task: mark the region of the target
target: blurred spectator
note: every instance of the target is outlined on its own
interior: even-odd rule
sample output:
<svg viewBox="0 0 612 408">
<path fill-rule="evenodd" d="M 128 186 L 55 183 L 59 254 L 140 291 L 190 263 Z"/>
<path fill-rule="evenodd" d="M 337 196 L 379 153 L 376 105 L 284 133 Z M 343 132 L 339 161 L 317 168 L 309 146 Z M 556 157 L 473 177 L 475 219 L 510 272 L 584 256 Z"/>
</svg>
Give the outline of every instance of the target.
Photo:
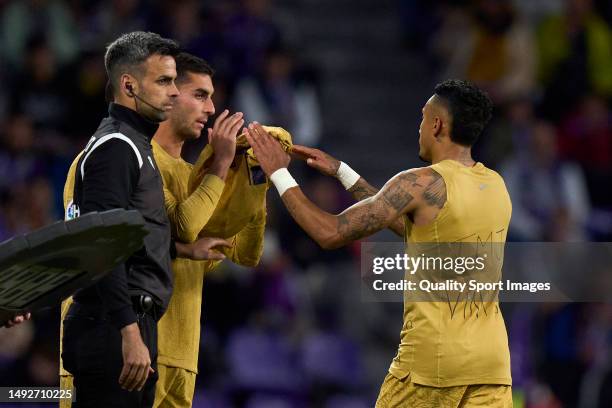
<svg viewBox="0 0 612 408">
<path fill-rule="evenodd" d="M 81 35 L 81 43 L 84 48 L 88 50 L 96 50 L 103 48 L 120 35 L 127 32 L 142 30 L 146 30 L 149 5 L 140 0 L 113 0 L 109 1 L 87 2 L 75 2 L 75 13 L 78 17 L 79 31 Z"/>
<path fill-rule="evenodd" d="M 574 102 L 586 94 L 592 92 L 608 97 L 612 96 L 612 33 L 608 24 L 596 11 L 591 0 L 567 0 L 564 12 L 550 17 L 543 21 L 538 30 L 537 42 L 539 59 L 539 77 L 546 89 L 543 102 L 543 113 L 551 118 L 556 119 L 573 107 Z"/>
<path fill-rule="evenodd" d="M 53 192 L 49 182 L 46 178 L 39 177 L 21 184 L 17 184 L 8 190 L 8 198 L 4 203 L 3 213 L 0 217 L 0 226 L 4 225 L 9 236 L 26 233 L 42 227 L 51 223 L 56 220 L 56 216 L 54 212 L 54 201 L 52 196 Z"/>
<path fill-rule="evenodd" d="M 563 10 L 564 2 L 567 0 L 540 0 L 536 1 L 530 0 L 512 0 L 513 3 L 518 11 L 527 19 L 530 24 L 536 24 L 551 14 L 558 14 Z"/>
<path fill-rule="evenodd" d="M 439 1 L 433 2 L 425 0 L 398 0 L 399 4 L 399 14 L 402 31 L 402 39 L 404 47 L 417 51 L 424 51 L 429 48 L 431 39 L 440 23 L 438 10 L 442 5 L 446 6 L 447 1 Z"/>
<path fill-rule="evenodd" d="M 345 260 L 350 253 L 350 247 L 341 248 L 335 251 L 322 251 L 310 237 L 300 229 L 296 229 L 290 215 L 278 200 L 274 198 L 272 209 L 273 213 L 278 219 L 275 224 L 282 238 L 281 245 L 283 252 L 289 256 L 298 267 L 305 268 L 319 263 L 328 265 Z M 316 174 L 304 186 L 305 194 L 315 203 L 327 212 L 337 214 L 348 206 L 342 199 L 344 194 L 341 185 L 334 179 Z M 354 246 L 360 246 L 357 242 Z"/>
<path fill-rule="evenodd" d="M 347 393 L 357 390 L 359 386 L 363 384 L 363 370 L 359 350 L 354 341 L 341 332 L 342 327 L 337 321 L 322 330 L 318 330 L 306 335 L 302 343 L 300 352 L 302 368 L 310 384 L 309 395 L 312 405 L 319 406 L 333 395 L 340 393 Z M 336 315 L 336 305 L 330 305 L 331 309 L 327 310 Z"/>
<path fill-rule="evenodd" d="M 582 357 L 588 368 L 581 385 L 581 407 L 596 406 L 609 406 L 612 402 L 612 394 L 609 389 L 612 384 L 612 304 L 599 303 L 584 306 L 587 318 L 581 345 Z"/>
<path fill-rule="evenodd" d="M 31 352 L 28 367 L 28 373 L 31 379 L 32 383 L 40 384 L 46 386 L 57 386 L 59 378 L 58 379 L 59 362 L 57 356 L 58 354 L 57 345 L 50 343 L 42 343 L 38 342 Z"/>
<path fill-rule="evenodd" d="M 540 319 L 535 325 L 539 330 L 538 342 L 542 353 L 538 370 L 540 378 L 550 385 L 551 390 L 559 401 L 561 407 L 578 407 L 580 381 L 585 371 L 585 364 L 581 359 L 579 354 L 580 350 L 579 335 L 584 329 L 586 315 L 583 312 L 582 305 L 575 303 L 568 304 L 549 304 L 543 305 Z"/>
<path fill-rule="evenodd" d="M 106 116 L 108 111 L 108 104 L 105 99 L 105 88 L 107 80 L 102 50 L 92 52 L 84 52 L 74 70 L 73 80 L 67 90 L 68 92 L 67 99 L 69 100 L 71 112 L 79 112 L 79 114 L 73 116 L 67 125 L 67 129 L 70 134 L 73 141 L 71 156 L 75 155 L 78 150 L 83 146 L 95 130 L 100 118 Z M 82 107 L 87 107 L 87 109 L 82 109 Z"/>
<path fill-rule="evenodd" d="M 47 178 L 43 177 L 39 177 L 29 181 L 27 188 L 27 202 L 25 206 L 21 208 L 21 211 L 26 213 L 28 217 L 28 228 L 30 231 L 38 229 L 50 224 L 56 220 L 53 195 L 53 190 L 51 184 Z"/>
<path fill-rule="evenodd" d="M 44 37 L 40 36 L 31 38 L 27 44 L 24 69 L 16 77 L 11 88 L 11 100 L 13 108 L 22 112 L 31 119 L 35 127 L 47 130 L 64 130 L 70 107 L 65 95 L 70 83 L 68 79 L 68 71 L 59 69 L 55 55 Z"/>
<path fill-rule="evenodd" d="M 244 328 L 237 329 L 230 338 L 226 350 L 226 357 L 229 364 L 231 377 L 237 394 L 247 393 L 259 390 L 280 393 L 290 393 L 298 391 L 302 382 L 301 373 L 295 363 L 294 351 L 287 336 L 282 335 L 280 331 L 257 325 L 251 325 Z"/>
<path fill-rule="evenodd" d="M 229 58 L 230 77 L 236 79 L 246 76 L 255 75 L 263 65 L 267 50 L 278 46 L 281 42 L 281 34 L 279 26 L 272 18 L 270 6 L 271 0 L 240 0 L 241 7 L 232 15 L 228 17 L 224 30 L 224 41 Z"/>
<path fill-rule="evenodd" d="M 445 68 L 441 78 L 464 78 L 472 81 L 487 91 L 496 104 L 530 94 L 535 84 L 535 57 L 531 29 L 521 20 L 510 2 L 497 0 L 476 0 L 474 5 L 466 9 L 456 8 L 449 12 L 435 42 L 436 47 Z"/>
<path fill-rule="evenodd" d="M 25 62 L 25 56 L 26 46 L 32 37 L 44 37 L 48 43 L 54 57 L 61 66 L 73 60 L 78 55 L 79 37 L 72 14 L 64 1 L 52 0 L 24 0 L 10 2 L 5 8 L 0 19 L 0 52 L 13 69 L 19 70 Z"/>
<path fill-rule="evenodd" d="M 13 114 L 8 118 L 0 133 L 0 139 L 1 143 L 0 154 L 0 190 L 5 190 L 16 185 L 22 184 L 33 177 L 45 173 L 45 164 L 43 159 L 35 148 L 34 141 L 34 131 L 32 123 L 29 117 L 23 114 Z"/>
<path fill-rule="evenodd" d="M 181 0 L 160 2 L 152 17 L 152 25 L 158 27 L 155 31 L 166 37 L 175 39 L 180 43 L 182 48 L 205 59 L 215 67 L 217 72 L 220 68 L 218 61 L 219 55 L 222 51 L 222 18 L 213 8 L 204 6 L 202 2 L 194 0 Z"/>
<path fill-rule="evenodd" d="M 282 49 L 272 49 L 267 54 L 261 71 L 258 76 L 244 78 L 238 82 L 235 91 L 235 108 L 245 113 L 246 120 L 282 127 L 289 131 L 292 135 L 294 143 L 315 147 L 319 145 L 322 131 L 322 121 L 318 99 L 314 86 L 299 75 L 296 69 L 294 59 L 289 51 Z"/>
<path fill-rule="evenodd" d="M 586 225 L 589 208 L 589 202 L 585 179 L 580 169 L 575 163 L 560 161 L 557 154 L 556 130 L 550 123 L 538 122 L 531 129 L 526 152 L 511 159 L 503 166 L 502 173 L 513 203 L 513 211 L 509 235 L 512 240 L 527 241 L 573 241 L 586 239 Z"/>
<path fill-rule="evenodd" d="M 0 328 L 0 384 L 5 385 L 9 384 L 14 385 L 22 384 L 23 385 L 27 384 L 26 380 L 27 376 L 27 364 L 23 364 L 27 361 L 28 354 L 34 338 L 34 323 L 29 321 L 10 329 Z"/>
<path fill-rule="evenodd" d="M 560 148 L 562 156 L 580 164 L 584 170 L 593 206 L 612 210 L 612 191 L 608 188 L 602 187 L 608 184 L 612 173 L 612 112 L 604 99 L 594 95 L 589 95 L 582 99 L 577 108 L 562 121 L 560 131 Z"/>
<path fill-rule="evenodd" d="M 524 153 L 530 136 L 530 131 L 534 122 L 534 110 L 533 105 L 530 99 L 522 97 L 509 102 L 501 111 L 502 113 L 493 118 L 492 122 L 482 140 L 475 147 L 479 155 L 483 155 L 483 160 L 488 167 L 496 169 L 507 159 L 512 155 L 520 155 Z"/>
<path fill-rule="evenodd" d="M 266 310 L 264 312 L 280 324 L 290 321 L 295 316 L 297 305 L 297 288 L 293 281 L 294 272 L 288 256 L 279 254 L 274 258 L 260 265 L 250 277 L 249 290 L 254 294 L 252 307 L 256 310 Z"/>
<path fill-rule="evenodd" d="M 201 31 L 205 26 L 201 20 L 203 12 L 201 3 L 193 0 L 185 0 L 187 1 L 169 2 L 162 3 L 164 7 L 160 12 L 164 14 L 157 18 L 165 20 L 159 23 L 162 24 L 161 31 L 165 35 L 179 42 L 183 48 L 188 50 L 194 45 L 199 42 L 199 36 Z"/>
</svg>

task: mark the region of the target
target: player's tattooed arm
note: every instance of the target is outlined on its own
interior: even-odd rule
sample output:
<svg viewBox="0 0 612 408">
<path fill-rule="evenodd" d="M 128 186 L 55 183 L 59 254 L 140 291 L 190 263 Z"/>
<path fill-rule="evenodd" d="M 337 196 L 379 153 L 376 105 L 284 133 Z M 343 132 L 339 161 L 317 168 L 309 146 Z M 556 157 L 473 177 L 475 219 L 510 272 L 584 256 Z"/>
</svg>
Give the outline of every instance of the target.
<svg viewBox="0 0 612 408">
<path fill-rule="evenodd" d="M 321 150 L 295 144 L 292 148 L 292 153 L 293 157 L 303 160 L 311 167 L 328 176 L 336 177 L 340 163 L 338 159 Z M 360 201 L 373 196 L 380 190 L 371 185 L 361 176 L 356 183 L 348 190 L 356 201 Z M 402 237 L 404 233 L 404 224 L 401 216 L 388 227 Z"/>
<path fill-rule="evenodd" d="M 430 205 L 424 204 L 424 197 L 429 194 L 438 197 L 437 190 L 435 194 L 431 191 L 432 187 L 437 187 L 435 180 L 437 173 L 427 168 L 402 172 L 391 179 L 374 196 L 367 198 L 352 206 L 338 215 L 332 215 L 321 210 L 305 197 L 300 188 L 289 189 L 282 197 L 283 202 L 295 220 L 320 246 L 326 249 L 331 249 L 343 246 L 350 242 L 366 237 L 388 227 L 403 215 L 414 211 L 418 205 Z"/>
<path fill-rule="evenodd" d="M 362 176 L 348 191 L 352 194 L 353 198 L 357 201 L 361 201 L 367 198 L 373 197 L 380 190 L 370 185 Z M 405 228 L 404 226 L 403 217 L 399 217 L 389 225 L 389 229 L 390 229 L 398 235 L 403 237 Z"/>
<path fill-rule="evenodd" d="M 367 198 L 374 196 L 379 190 L 371 185 L 362 177 L 348 190 L 356 201 L 361 201 Z"/>
<path fill-rule="evenodd" d="M 429 171 L 432 177 L 427 187 L 423 193 L 423 197 L 424 205 L 434 207 L 438 209 L 442 209 L 447 200 L 446 186 L 444 180 L 440 174 L 433 170 L 428 168 L 427 170 Z"/>
</svg>

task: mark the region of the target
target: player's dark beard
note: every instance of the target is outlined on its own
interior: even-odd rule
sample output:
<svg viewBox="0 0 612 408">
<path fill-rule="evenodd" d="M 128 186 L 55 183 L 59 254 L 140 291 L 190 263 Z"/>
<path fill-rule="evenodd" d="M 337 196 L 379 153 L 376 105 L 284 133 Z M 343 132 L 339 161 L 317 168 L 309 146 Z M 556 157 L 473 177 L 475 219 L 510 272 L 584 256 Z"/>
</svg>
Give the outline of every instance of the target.
<svg viewBox="0 0 612 408">
<path fill-rule="evenodd" d="M 179 133 L 181 137 L 182 140 L 186 141 L 195 140 L 201 137 L 203 133 L 204 129 L 200 134 L 195 134 L 193 130 L 189 126 L 189 121 L 185 119 L 186 120 L 181 120 L 178 122 L 182 125 L 179 129 Z"/>
<path fill-rule="evenodd" d="M 194 135 L 194 134 L 193 130 L 189 129 L 188 126 L 184 125 L 178 130 L 180 137 L 183 141 L 187 141 L 194 140 L 198 138 L 198 136 Z"/>
</svg>

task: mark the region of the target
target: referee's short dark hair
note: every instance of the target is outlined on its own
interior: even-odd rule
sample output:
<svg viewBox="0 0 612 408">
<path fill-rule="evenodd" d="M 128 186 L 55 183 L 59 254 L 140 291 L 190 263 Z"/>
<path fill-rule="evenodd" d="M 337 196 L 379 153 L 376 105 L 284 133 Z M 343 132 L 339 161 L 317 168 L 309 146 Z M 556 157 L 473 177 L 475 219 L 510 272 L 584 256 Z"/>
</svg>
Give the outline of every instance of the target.
<svg viewBox="0 0 612 408">
<path fill-rule="evenodd" d="M 177 75 L 176 83 L 180 83 L 186 79 L 188 73 L 197 74 L 209 75 L 212 78 L 214 74 L 214 70 L 208 63 L 208 62 L 201 58 L 186 52 L 181 52 L 175 56 Z"/>
<path fill-rule="evenodd" d="M 136 31 L 122 35 L 110 44 L 108 45 L 104 59 L 106 71 L 113 91 L 118 91 L 119 81 L 122 74 L 127 73 L 136 76 L 142 75 L 143 71 L 143 64 L 151 55 L 176 56 L 179 52 L 179 44 L 174 40 L 163 38 L 158 34 L 150 32 Z"/>
</svg>

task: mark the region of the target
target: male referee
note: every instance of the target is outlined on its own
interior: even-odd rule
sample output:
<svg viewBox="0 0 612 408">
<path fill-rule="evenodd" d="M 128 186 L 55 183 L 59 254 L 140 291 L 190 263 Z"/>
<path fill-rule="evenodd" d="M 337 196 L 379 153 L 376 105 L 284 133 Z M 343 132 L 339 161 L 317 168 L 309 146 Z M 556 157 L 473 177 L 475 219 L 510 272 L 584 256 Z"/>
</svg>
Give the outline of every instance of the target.
<svg viewBox="0 0 612 408">
<path fill-rule="evenodd" d="M 170 234 L 169 223 L 164 207 L 162 181 L 151 150 L 150 142 L 160 122 L 165 121 L 179 92 L 174 83 L 176 72 L 174 57 L 178 52 L 178 43 L 153 33 L 133 32 L 121 36 L 107 47 L 105 65 L 114 96 L 107 118 L 103 119 L 78 161 L 73 199 L 68 212 L 75 215 L 116 208 L 135 209 L 143 215 L 147 232 L 143 248 L 93 286 L 78 291 L 64 321 L 62 358 L 65 368 L 74 375 L 76 394 L 75 407 L 152 407 L 156 379 L 155 364 L 157 344 L 157 322 L 167 306 L 172 292 L 172 277 L 170 269 Z"/>
<path fill-rule="evenodd" d="M 419 136 L 420 158 L 432 164 L 427 167 L 406 170 L 393 177 L 378 192 L 347 165 L 316 150 L 296 148 L 296 152 L 308 156 L 308 164 L 336 175 L 345 187 L 364 199 L 335 216 L 316 207 L 303 193 L 287 170 L 290 158 L 258 124 L 249 125 L 248 138 L 262 167 L 276 186 L 286 207 L 298 224 L 323 248 L 331 249 L 368 236 L 384 228 L 389 228 L 403 236 L 407 243 L 505 242 L 511 214 L 511 202 L 503 180 L 497 173 L 472 159 L 471 150 L 491 116 L 491 101 L 482 91 L 465 81 L 448 80 L 436 86 L 434 94 L 423 107 Z M 487 313 L 476 313 L 477 308 L 458 305 L 462 312 L 455 314 L 446 302 L 411 302 L 405 295 L 404 320 L 399 348 L 381 388 L 376 407 L 381 408 L 419 406 L 512 408 L 510 360 L 505 324 L 496 301 Z"/>
</svg>

